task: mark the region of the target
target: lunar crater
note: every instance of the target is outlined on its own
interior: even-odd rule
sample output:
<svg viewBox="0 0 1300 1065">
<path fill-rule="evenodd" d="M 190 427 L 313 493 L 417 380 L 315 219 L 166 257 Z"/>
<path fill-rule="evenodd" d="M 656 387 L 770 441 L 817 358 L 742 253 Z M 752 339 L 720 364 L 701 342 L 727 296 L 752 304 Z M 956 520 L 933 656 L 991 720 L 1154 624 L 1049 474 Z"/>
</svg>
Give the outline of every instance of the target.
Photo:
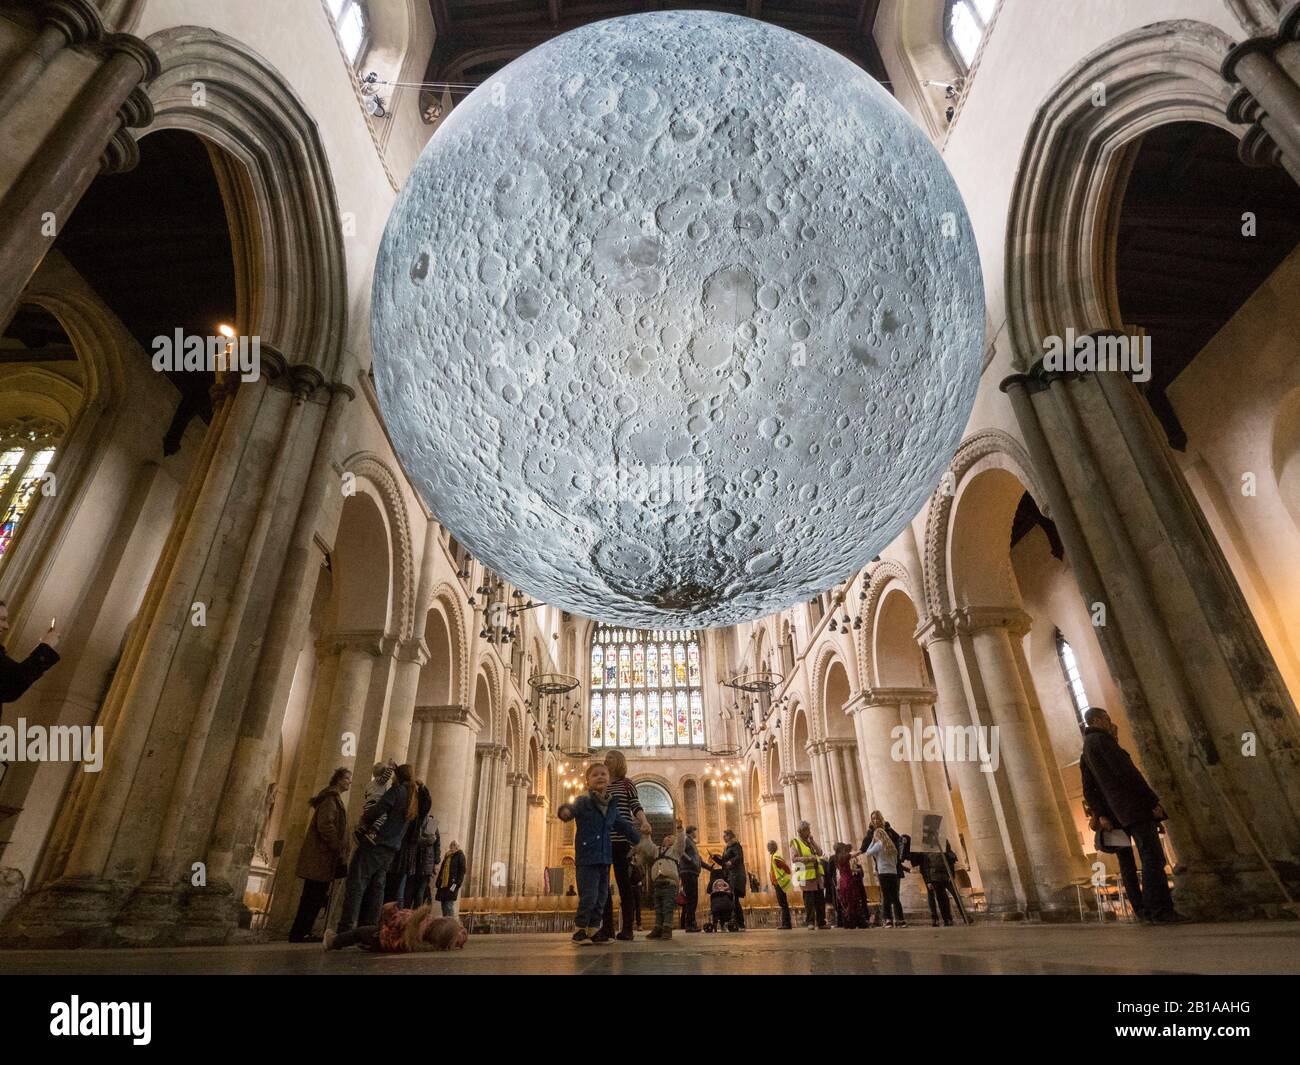
<svg viewBox="0 0 1300 1065">
<path fill-rule="evenodd" d="M 375 269 L 372 329 L 376 386 L 394 445 L 439 521 L 479 559 L 531 596 L 585 616 L 651 628 L 732 624 L 776 611 L 839 582 L 878 553 L 921 506 L 959 442 L 978 385 L 984 330 L 983 292 L 974 242 L 959 193 L 934 148 L 886 92 L 850 60 L 777 26 L 719 13 L 674 10 L 607 20 L 556 37 L 498 72 L 460 104 L 427 145 L 393 208 Z"/>
</svg>

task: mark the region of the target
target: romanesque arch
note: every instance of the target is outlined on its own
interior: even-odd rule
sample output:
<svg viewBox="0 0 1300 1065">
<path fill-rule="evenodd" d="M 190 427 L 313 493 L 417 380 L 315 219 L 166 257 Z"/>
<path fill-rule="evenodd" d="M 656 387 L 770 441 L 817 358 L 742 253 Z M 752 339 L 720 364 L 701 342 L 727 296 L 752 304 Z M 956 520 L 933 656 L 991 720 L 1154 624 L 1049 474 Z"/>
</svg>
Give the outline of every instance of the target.
<svg viewBox="0 0 1300 1065">
<path fill-rule="evenodd" d="M 1008 434 L 998 429 L 986 429 L 971 435 L 960 445 L 927 508 L 924 562 L 925 609 L 927 616 L 943 616 L 955 606 L 950 588 L 950 544 L 952 540 L 952 519 L 954 504 L 964 483 L 985 470 L 999 468 L 1014 475 L 1032 495 L 1044 515 L 1051 516 L 1033 475 L 1031 463 L 1022 445 Z"/>
<path fill-rule="evenodd" d="M 381 501 L 388 530 L 388 541 L 392 563 L 389 622 L 398 637 L 404 640 L 412 637 L 415 611 L 414 565 L 410 523 L 397 478 L 389 466 L 378 456 L 369 452 L 359 452 L 348 458 L 343 465 L 345 472 L 353 474 L 359 482 L 363 480 L 373 488 L 376 498 Z"/>
</svg>

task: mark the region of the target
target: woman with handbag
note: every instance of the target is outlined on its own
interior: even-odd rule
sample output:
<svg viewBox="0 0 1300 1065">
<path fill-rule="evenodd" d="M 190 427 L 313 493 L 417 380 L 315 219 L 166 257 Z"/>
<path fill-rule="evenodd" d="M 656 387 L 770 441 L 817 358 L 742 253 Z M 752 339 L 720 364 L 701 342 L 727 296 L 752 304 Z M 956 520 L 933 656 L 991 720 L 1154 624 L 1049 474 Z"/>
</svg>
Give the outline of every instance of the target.
<svg viewBox="0 0 1300 1065">
<path fill-rule="evenodd" d="M 352 771 L 344 766 L 334 770 L 328 785 L 309 801 L 314 811 L 303 846 L 299 854 L 295 872 L 304 882 L 297 913 L 288 937 L 290 943 L 321 942 L 321 937 L 310 934 L 320 911 L 326 906 L 332 881 L 344 877 L 347 871 L 347 813 L 341 796 L 349 790 L 352 780 Z"/>
</svg>

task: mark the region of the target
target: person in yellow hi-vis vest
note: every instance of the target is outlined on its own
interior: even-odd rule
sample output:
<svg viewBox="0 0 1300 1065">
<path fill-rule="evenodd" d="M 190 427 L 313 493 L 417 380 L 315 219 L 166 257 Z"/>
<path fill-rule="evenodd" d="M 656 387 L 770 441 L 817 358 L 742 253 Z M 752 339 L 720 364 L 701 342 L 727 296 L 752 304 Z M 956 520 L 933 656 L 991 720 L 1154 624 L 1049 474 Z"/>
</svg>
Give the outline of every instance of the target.
<svg viewBox="0 0 1300 1065">
<path fill-rule="evenodd" d="M 827 929 L 823 873 L 824 867 L 821 850 L 813 838 L 810 824 L 806 821 L 801 821 L 798 828 L 798 835 L 790 842 L 790 855 L 793 882 L 801 890 L 804 906 L 806 928 Z"/>
<path fill-rule="evenodd" d="M 792 883 L 792 873 L 789 865 L 778 853 L 779 848 L 776 841 L 768 841 L 767 848 L 770 855 L 769 873 L 781 912 L 781 929 L 792 929 L 792 922 L 787 895 Z"/>
</svg>

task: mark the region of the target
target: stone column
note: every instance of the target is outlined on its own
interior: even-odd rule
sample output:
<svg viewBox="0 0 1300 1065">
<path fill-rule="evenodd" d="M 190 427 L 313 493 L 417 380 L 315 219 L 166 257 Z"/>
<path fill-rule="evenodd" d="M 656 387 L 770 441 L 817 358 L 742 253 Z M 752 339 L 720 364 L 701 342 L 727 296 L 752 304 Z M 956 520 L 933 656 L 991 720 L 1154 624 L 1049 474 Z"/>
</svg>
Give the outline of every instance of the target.
<svg viewBox="0 0 1300 1065">
<path fill-rule="evenodd" d="M 36 34 L 0 73 L 0 116 L 8 114 L 24 93 L 40 92 L 39 79 L 50 62 L 65 48 L 100 41 L 104 30 L 97 6 L 90 0 L 41 0 L 38 5 Z"/>
<path fill-rule="evenodd" d="M 140 87 L 155 78 L 161 69 L 156 55 L 144 41 L 126 34 L 111 34 L 102 39 L 106 57 L 0 202 L 0 321 L 7 321 L 32 275 L 96 175 L 105 167 L 110 172 L 131 168 L 139 154 L 127 128 L 147 126 L 153 119 L 153 105 Z"/>
<path fill-rule="evenodd" d="M 910 699 L 919 695 L 919 690 L 894 688 L 868 688 L 862 694 L 862 699 L 853 709 L 855 726 L 859 731 L 859 752 L 866 765 L 871 787 L 870 810 L 879 810 L 899 832 L 909 832 L 915 801 L 908 763 L 922 754 L 913 750 L 913 728 L 910 714 L 904 715 L 902 709 Z"/>
<path fill-rule="evenodd" d="M 816 804 L 816 816 L 813 828 L 814 834 L 829 847 L 841 839 L 841 827 L 844 822 L 844 808 L 833 770 L 825 740 L 819 740 L 809 746 L 809 762 L 813 769 L 813 792 Z"/>
<path fill-rule="evenodd" d="M 507 778 L 510 791 L 508 798 L 509 808 L 507 875 L 507 892 L 511 895 L 522 895 L 525 889 L 528 816 L 528 803 L 531 781 L 527 773 L 510 773 Z"/>
<path fill-rule="evenodd" d="M 493 885 L 493 864 L 497 861 L 496 846 L 496 833 L 508 751 L 504 745 L 487 742 L 477 744 L 477 772 L 473 813 L 471 870 L 469 878 L 473 895 L 504 894 L 504 884 Z"/>
<path fill-rule="evenodd" d="M 342 647 L 328 639 L 316 643 L 316 668 L 310 704 L 299 741 L 300 746 L 297 771 L 286 801 L 288 805 L 282 829 L 284 848 L 277 864 L 277 875 L 268 926 L 273 934 L 287 933 L 296 909 L 300 886 L 295 879 L 297 861 L 313 812 L 308 800 L 327 785 L 333 769 L 322 776 L 321 769 L 338 750 L 337 746 L 326 744 L 326 732 Z M 354 773 L 353 789 L 363 790 L 366 779 Z"/>
<path fill-rule="evenodd" d="M 1078 915 L 1078 896 L 1071 883 L 1076 870 L 1037 734 L 1029 717 L 1030 710 L 1012 646 L 1012 639 L 1020 640 L 1029 628 L 1029 618 L 1018 610 L 962 608 L 959 612 L 959 623 L 970 632 L 996 734 L 990 735 L 988 754 L 1006 766 L 1006 773 L 1028 854 L 1027 887 L 1032 886 L 1029 908 L 1051 915 Z"/>
<path fill-rule="evenodd" d="M 951 766 L 960 790 L 970 832 L 968 842 L 978 864 L 988 912 L 1006 918 L 1021 916 L 1023 912 L 1013 882 L 1007 849 L 990 784 L 991 776 L 977 760 L 961 759 Z M 944 729 L 959 730 L 969 735 L 972 726 L 978 728 L 981 724 L 972 712 L 959 659 L 955 625 L 952 618 L 932 618 L 923 622 L 917 634 L 918 640 L 928 650 L 936 684 L 936 701 L 939 723 Z"/>
<path fill-rule="evenodd" d="M 760 795 L 759 806 L 762 839 L 761 843 L 764 849 L 768 840 L 776 840 L 779 846 L 779 852 L 788 862 L 789 841 L 794 832 L 787 834 L 782 821 L 781 804 L 783 800 L 781 795 Z"/>
<path fill-rule="evenodd" d="M 331 492 L 337 493 L 338 478 L 331 463 L 341 440 L 343 415 L 355 393 L 350 387 L 336 383 L 323 390 L 327 397 L 301 505 L 298 510 L 244 714 L 232 770 L 208 854 L 209 882 L 224 882 L 236 889 L 246 878 L 255 840 L 256 810 L 267 785 L 301 648 L 309 637 L 311 605 L 316 589 L 321 556 L 314 542 L 317 528 L 325 522 Z M 303 724 L 298 761 L 316 770 L 325 716 L 315 717 L 314 704 Z M 301 815 L 308 798 L 326 784 L 328 777 L 320 781 L 304 778 L 301 791 L 292 781 L 281 782 L 286 796 L 291 786 L 299 806 L 291 808 Z M 337 665 L 337 656 L 326 656 L 328 673 L 321 673 L 322 662 L 318 658 L 316 688 L 329 692 Z"/>
<path fill-rule="evenodd" d="M 548 804 L 545 796 L 540 794 L 527 794 L 527 823 L 525 853 L 525 873 L 523 881 L 524 894 L 541 895 L 544 888 L 544 871 L 548 863 Z"/>
<path fill-rule="evenodd" d="M 1285 877 L 1296 879 L 1289 856 L 1300 833 L 1300 732 L 1294 706 L 1241 592 L 1151 413 L 1124 374 L 1105 372 L 1068 376 L 1035 371 L 1003 381 L 1037 468 L 1048 472 L 1044 482 L 1060 495 L 1058 528 L 1090 610 L 1105 621 L 1096 627 L 1107 661 L 1121 689 L 1143 767 L 1167 811 L 1180 907 L 1200 916 L 1269 912 L 1282 896 L 1259 852 Z"/>
<path fill-rule="evenodd" d="M 399 642 L 395 649 L 394 672 L 382 745 L 383 758 L 393 760 L 400 764 L 407 762 L 419 765 L 412 732 L 420 672 L 430 656 L 422 636 Z"/>
<path fill-rule="evenodd" d="M 421 746 L 427 743 L 428 755 L 422 757 L 423 778 L 431 794 L 432 810 L 438 820 L 444 849 L 453 838 L 468 852 L 471 846 L 470 823 L 473 811 L 466 807 L 466 796 L 473 781 L 476 767 L 475 742 L 482 723 L 470 710 L 458 705 L 420 706 L 416 712 L 422 723 Z"/>
<path fill-rule="evenodd" d="M 803 799 L 812 780 L 812 774 L 808 771 L 792 771 L 781 776 L 779 781 L 783 787 L 785 808 L 787 815 L 788 829 L 792 837 L 797 832 L 799 823 L 804 820 L 808 820 L 816 832 L 819 827 L 809 815 L 810 811 L 805 809 Z M 825 846 L 824 841 L 819 835 L 816 840 Z"/>
<path fill-rule="evenodd" d="M 1300 83 L 1300 57 L 1290 45 L 1295 40 L 1300 19 L 1293 7 L 1277 32 L 1249 38 L 1231 48 L 1222 65 L 1223 76 L 1230 83 L 1240 83 L 1245 91 L 1233 99 L 1227 114 L 1234 121 L 1256 120 L 1278 146 L 1284 164 L 1294 178 L 1300 173 Z"/>
</svg>

